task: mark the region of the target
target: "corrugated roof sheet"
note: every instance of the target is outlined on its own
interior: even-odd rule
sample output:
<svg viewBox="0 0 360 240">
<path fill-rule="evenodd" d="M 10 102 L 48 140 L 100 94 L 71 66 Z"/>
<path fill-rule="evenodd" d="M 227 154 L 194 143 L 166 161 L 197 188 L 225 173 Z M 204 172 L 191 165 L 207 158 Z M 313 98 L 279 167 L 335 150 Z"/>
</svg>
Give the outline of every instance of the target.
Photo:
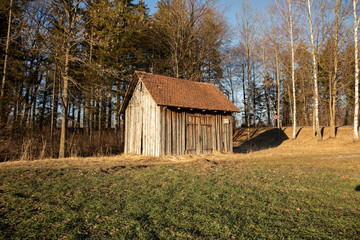
<svg viewBox="0 0 360 240">
<path fill-rule="evenodd" d="M 163 106 L 187 108 L 194 109 L 220 111 L 240 112 L 238 108 L 213 84 L 203 83 L 159 75 L 142 72 L 136 72 L 136 74 L 143 83 L 157 105 Z"/>
</svg>

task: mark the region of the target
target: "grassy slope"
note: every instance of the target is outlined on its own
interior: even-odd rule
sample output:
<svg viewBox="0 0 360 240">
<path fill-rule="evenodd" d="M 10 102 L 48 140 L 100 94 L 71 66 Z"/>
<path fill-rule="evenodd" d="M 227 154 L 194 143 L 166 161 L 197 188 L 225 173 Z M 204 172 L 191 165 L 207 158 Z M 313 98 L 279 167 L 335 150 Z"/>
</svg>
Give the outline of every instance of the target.
<svg viewBox="0 0 360 240">
<path fill-rule="evenodd" d="M 321 239 L 342 238 L 355 239 L 360 237 L 360 191 L 355 190 L 360 184 L 360 150 L 359 145 L 343 138 L 337 140 L 327 139 L 322 144 L 300 136 L 297 142 L 287 140 L 278 147 L 248 154 L 217 154 L 209 155 L 155 158 L 135 156 L 123 156 L 99 159 L 95 158 L 2 163 L 0 167 L 0 238 L 122 238 L 208 238 L 212 239 L 247 238 L 317 238 Z"/>
</svg>

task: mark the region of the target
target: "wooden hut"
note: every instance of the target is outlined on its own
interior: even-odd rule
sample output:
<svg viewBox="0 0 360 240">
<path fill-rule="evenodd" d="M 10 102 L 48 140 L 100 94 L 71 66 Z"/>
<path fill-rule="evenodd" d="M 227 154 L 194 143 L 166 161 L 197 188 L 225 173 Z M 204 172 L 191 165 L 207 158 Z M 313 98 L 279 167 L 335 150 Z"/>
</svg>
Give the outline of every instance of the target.
<svg viewBox="0 0 360 240">
<path fill-rule="evenodd" d="M 136 72 L 133 77 L 128 88 L 122 105 L 120 111 L 121 114 L 125 114 L 125 141 L 124 152 L 156 156 L 169 155 L 192 154 L 210 153 L 214 151 L 228 152 L 232 152 L 232 113 L 240 110 L 230 101 L 225 96 L 214 84 L 203 83 L 141 72 Z"/>
</svg>

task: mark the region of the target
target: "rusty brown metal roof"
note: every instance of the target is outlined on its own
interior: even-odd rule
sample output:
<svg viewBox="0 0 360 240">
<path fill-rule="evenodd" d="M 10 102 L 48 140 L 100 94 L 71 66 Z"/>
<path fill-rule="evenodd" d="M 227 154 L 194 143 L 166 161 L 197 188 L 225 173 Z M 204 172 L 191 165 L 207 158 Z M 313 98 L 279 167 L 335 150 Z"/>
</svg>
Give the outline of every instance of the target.
<svg viewBox="0 0 360 240">
<path fill-rule="evenodd" d="M 157 105 L 163 106 L 184 108 L 206 110 L 236 112 L 240 112 L 238 108 L 213 84 L 203 83 L 159 75 L 142 72 L 136 72 L 137 78 L 133 78 L 136 83 L 130 83 L 129 90 L 133 86 L 131 91 L 127 91 L 126 95 L 132 94 L 134 87 L 133 85 L 136 85 L 137 80 L 141 80 Z M 122 114 L 127 106 L 126 97 L 130 100 L 131 96 L 125 96 L 125 100 L 121 110 Z"/>
</svg>

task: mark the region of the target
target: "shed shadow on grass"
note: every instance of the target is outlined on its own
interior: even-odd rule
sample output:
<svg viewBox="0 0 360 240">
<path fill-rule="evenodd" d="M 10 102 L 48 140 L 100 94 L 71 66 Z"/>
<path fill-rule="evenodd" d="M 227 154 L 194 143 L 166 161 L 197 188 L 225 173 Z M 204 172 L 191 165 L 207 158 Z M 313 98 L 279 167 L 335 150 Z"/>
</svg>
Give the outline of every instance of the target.
<svg viewBox="0 0 360 240">
<path fill-rule="evenodd" d="M 358 185 L 355 189 L 355 191 L 360 191 L 360 185 Z"/>
<path fill-rule="evenodd" d="M 233 152 L 236 153 L 247 153 L 257 151 L 264 150 L 277 147 L 282 144 L 282 142 L 288 139 L 289 139 L 282 129 L 280 129 L 274 128 L 260 134 L 254 138 L 249 140 L 245 142 L 239 146 L 233 148 Z"/>
</svg>

